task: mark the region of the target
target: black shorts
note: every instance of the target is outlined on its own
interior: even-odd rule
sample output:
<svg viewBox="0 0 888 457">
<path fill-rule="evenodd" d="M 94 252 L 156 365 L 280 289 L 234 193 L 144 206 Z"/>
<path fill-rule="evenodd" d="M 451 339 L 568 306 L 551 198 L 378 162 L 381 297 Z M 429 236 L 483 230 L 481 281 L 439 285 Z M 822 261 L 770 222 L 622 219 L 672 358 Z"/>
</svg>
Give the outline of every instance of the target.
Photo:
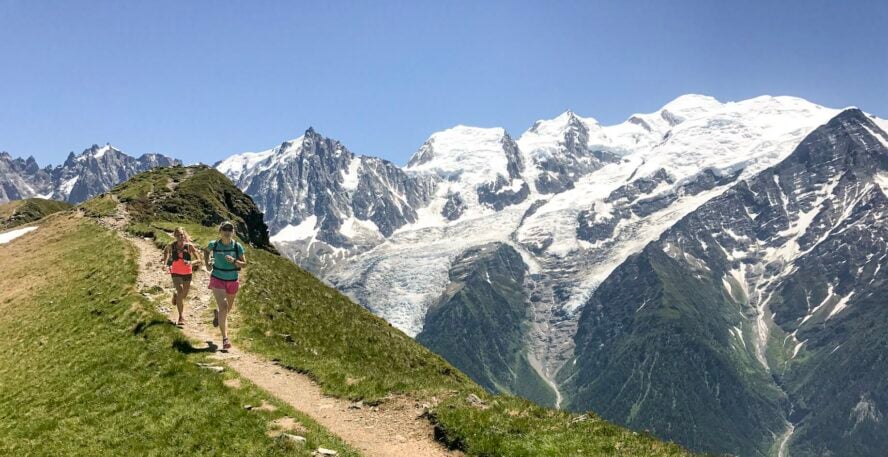
<svg viewBox="0 0 888 457">
<path fill-rule="evenodd" d="M 172 279 L 174 284 L 191 282 L 192 280 L 192 274 L 171 274 Z"/>
</svg>

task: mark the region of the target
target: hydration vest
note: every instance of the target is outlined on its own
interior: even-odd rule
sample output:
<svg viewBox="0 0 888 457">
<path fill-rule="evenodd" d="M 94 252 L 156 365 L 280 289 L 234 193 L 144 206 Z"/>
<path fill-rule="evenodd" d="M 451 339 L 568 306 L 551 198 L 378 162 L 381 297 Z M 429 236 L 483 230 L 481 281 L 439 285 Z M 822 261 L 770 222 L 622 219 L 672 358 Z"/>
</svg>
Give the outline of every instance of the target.
<svg viewBox="0 0 888 457">
<path fill-rule="evenodd" d="M 174 241 L 171 246 L 171 251 L 170 256 L 167 261 L 167 264 L 170 268 L 170 274 L 176 274 L 187 275 L 192 274 L 193 270 L 191 264 L 190 243 L 185 243 L 180 249 L 177 241 Z"/>
<path fill-rule="evenodd" d="M 221 248 L 221 239 L 214 241 L 212 251 L 214 260 L 216 253 L 227 253 L 231 252 L 236 261 L 239 257 L 239 254 L 244 252 L 243 248 L 238 244 L 237 240 L 232 238 L 232 243 L 230 248 Z M 215 271 L 239 271 L 242 269 L 235 264 L 234 263 L 234 268 L 224 268 L 219 266 L 214 262 L 212 269 Z"/>
</svg>

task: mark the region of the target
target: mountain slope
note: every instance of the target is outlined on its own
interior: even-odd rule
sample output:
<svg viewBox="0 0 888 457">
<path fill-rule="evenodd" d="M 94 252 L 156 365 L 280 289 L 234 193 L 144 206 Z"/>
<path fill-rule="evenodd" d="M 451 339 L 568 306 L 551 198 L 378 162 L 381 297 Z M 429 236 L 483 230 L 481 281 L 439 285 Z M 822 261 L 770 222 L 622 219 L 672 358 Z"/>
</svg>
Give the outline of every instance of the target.
<svg viewBox="0 0 888 457">
<path fill-rule="evenodd" d="M 12 201 L 4 204 L 0 204 L 0 230 L 4 230 L 35 221 L 54 213 L 70 209 L 72 205 L 62 202 L 37 198 L 31 198 L 29 199 Z"/>
<path fill-rule="evenodd" d="M 762 362 L 773 359 L 771 346 L 754 343 L 767 327 L 760 305 L 739 299 L 753 279 L 739 280 L 749 271 L 724 267 L 731 274 L 685 272 L 673 257 L 651 254 L 640 261 L 634 257 L 689 215 L 788 158 L 808 135 L 841 113 L 797 98 L 766 96 L 724 104 L 710 97 L 690 95 L 675 100 L 654 113 L 632 115 L 625 123 L 607 126 L 571 112 L 539 122 L 515 140 L 502 129 L 459 126 L 431 135 L 403 170 L 412 179 L 430 182 L 427 197 L 415 205 L 402 199 L 396 204 L 411 206 L 414 217 L 387 234 L 361 230 L 327 230 L 318 218 L 291 226 L 271 238 L 281 251 L 379 316 L 436 351 L 489 390 L 519 394 L 553 405 L 563 395 L 571 409 L 600 408 L 613 418 L 638 428 L 647 427 L 696 447 L 742 453 L 769 453 L 779 440 L 788 450 L 800 447 L 804 428 L 798 419 L 805 407 L 789 398 L 790 380 L 773 381 L 775 370 L 765 369 Z M 634 305 L 614 312 L 618 322 L 634 323 L 633 311 L 648 299 L 667 300 L 679 309 L 638 323 L 636 337 L 612 342 L 621 352 L 587 361 L 587 367 L 570 367 L 590 346 L 592 316 L 579 327 L 593 297 L 606 281 L 619 283 L 621 288 L 602 291 L 601 303 L 624 300 Z M 678 358 L 686 348 L 695 355 L 688 368 L 710 372 L 712 379 L 666 369 L 657 381 L 665 384 L 672 375 L 684 388 L 676 392 L 652 389 L 650 377 L 663 360 L 643 357 L 661 346 L 642 344 L 648 330 L 664 345 L 663 358 Z M 790 209 L 794 223 L 778 230 L 786 238 L 810 224 L 826 226 L 830 219 L 811 221 L 810 208 Z M 848 417 L 880 417 L 869 389 L 857 396 L 858 411 Z M 822 287 L 808 299 L 828 300 L 822 309 L 856 299 Z M 493 261 L 476 255 L 491 246 L 515 253 L 521 261 Z M 324 238 L 342 236 L 362 246 L 328 251 Z M 785 343 L 805 357 L 804 328 Z M 784 239 L 768 256 L 804 253 Z M 652 296 L 634 287 L 635 273 L 644 274 Z M 618 401 L 602 404 L 617 393 L 606 389 L 623 385 L 633 375 Z M 805 177 L 798 175 L 788 188 L 807 193 Z M 322 173 L 351 175 L 344 163 Z M 739 352 L 724 342 L 739 340 L 751 350 Z M 355 215 L 351 227 L 370 227 L 369 221 Z M 279 153 L 270 153 L 262 162 L 273 168 Z M 489 284 L 482 275 L 488 270 L 501 272 Z M 698 313 L 710 318 L 704 322 L 684 321 Z M 337 186 L 330 185 L 330 199 L 342 198 Z M 654 404 L 669 410 L 656 420 Z M 689 406 L 674 411 L 668 398 Z M 874 209 L 867 207 L 854 213 L 861 219 Z M 724 281 L 736 287 L 726 299 Z M 638 361 L 628 364 L 625 354 L 638 354 Z M 673 332 L 693 335 L 693 341 L 674 336 Z M 774 225 L 773 221 L 758 219 L 753 224 Z M 711 291 L 706 284 L 713 281 L 720 289 Z M 298 245 L 287 245 L 286 238 L 300 241 Z M 594 338 L 617 338 L 610 332 Z M 257 168 L 244 160 L 244 170 Z M 872 182 L 888 179 L 877 173 Z M 884 122 L 871 116 L 874 127 Z M 745 418 L 733 422 L 740 410 Z"/>
<path fill-rule="evenodd" d="M 885 405 L 883 397 L 886 368 L 876 353 L 886 342 L 876 323 L 883 322 L 885 286 L 879 262 L 885 257 L 886 197 L 879 184 L 888 167 L 888 136 L 859 110 L 847 110 L 808 136 L 785 161 L 734 185 L 730 190 L 698 208 L 618 268 L 597 288 L 583 310 L 576 338 L 576 359 L 560 373 L 571 408 L 597 408 L 608 418 L 682 442 L 694 448 L 745 455 L 767 455 L 781 449 L 789 455 L 878 455 L 888 436 L 877 431 Z M 680 427 L 693 419 L 694 428 Z"/>
<path fill-rule="evenodd" d="M 474 380 L 490 391 L 511 392 L 544 405 L 556 405 L 555 393 L 527 359 L 527 344 L 524 337 L 528 331 L 531 316 L 525 304 L 528 298 L 525 294 L 526 267 L 518 253 L 508 245 L 496 243 L 468 250 L 455 260 L 449 273 L 450 285 L 437 304 L 432 306 L 426 316 L 423 331 L 416 336 L 416 340 L 460 368 Z M 465 347 L 475 347 L 478 351 L 466 352 Z"/>
<path fill-rule="evenodd" d="M 734 181 L 785 157 L 807 132 L 829 119 L 835 112 L 797 99 L 764 97 L 715 107 L 709 99 L 698 100 L 699 110 L 687 108 L 694 100 L 680 101 L 688 112 L 702 113 L 700 118 L 674 116 L 665 139 L 639 141 L 638 149 L 627 153 L 627 141 L 618 140 L 602 145 L 609 136 L 588 136 L 584 148 L 621 156 L 617 162 L 601 162 L 587 175 L 578 174 L 571 188 L 557 194 L 541 194 L 534 190 L 522 202 L 497 209 L 483 204 L 451 221 L 439 213 L 450 202 L 447 192 L 439 190 L 430 205 L 417 211 L 419 220 L 398 230 L 383 243 L 366 252 L 345 259 L 318 274 L 410 335 L 421 332 L 427 312 L 449 286 L 448 270 L 456 258 L 470 248 L 493 242 L 508 243 L 521 254 L 533 278 L 535 300 L 525 305 L 532 310 L 531 331 L 523 338 L 540 364 L 540 374 L 550 377 L 570 356 L 579 306 L 610 271 L 688 212 L 724 190 Z M 570 129 L 549 134 L 553 157 L 567 156 L 574 132 Z M 534 182 L 535 152 L 523 151 L 521 181 Z M 499 153 L 493 138 L 475 152 L 481 158 Z M 447 185 L 469 185 L 473 175 L 454 174 Z M 441 146 L 440 160 L 469 152 Z M 539 137 L 541 129 L 521 136 L 519 146 L 527 135 Z M 466 346 L 467 351 L 481 350 L 475 346 Z"/>
</svg>

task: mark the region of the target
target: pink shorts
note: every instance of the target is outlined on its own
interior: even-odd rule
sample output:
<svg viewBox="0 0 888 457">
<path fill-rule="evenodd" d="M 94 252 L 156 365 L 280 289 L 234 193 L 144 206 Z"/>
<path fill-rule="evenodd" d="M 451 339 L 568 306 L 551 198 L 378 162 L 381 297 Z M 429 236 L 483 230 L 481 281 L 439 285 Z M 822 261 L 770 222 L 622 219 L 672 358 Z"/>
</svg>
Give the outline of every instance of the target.
<svg viewBox="0 0 888 457">
<path fill-rule="evenodd" d="M 232 295 L 236 294 L 239 288 L 239 280 L 224 280 L 211 276 L 208 289 L 224 289 L 228 295 Z"/>
</svg>

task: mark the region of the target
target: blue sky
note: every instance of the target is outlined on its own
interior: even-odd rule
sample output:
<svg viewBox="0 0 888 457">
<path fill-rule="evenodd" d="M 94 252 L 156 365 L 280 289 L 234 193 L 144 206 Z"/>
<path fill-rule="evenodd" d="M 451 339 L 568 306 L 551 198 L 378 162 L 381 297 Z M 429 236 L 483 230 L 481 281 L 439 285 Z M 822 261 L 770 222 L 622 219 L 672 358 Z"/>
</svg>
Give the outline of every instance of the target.
<svg viewBox="0 0 888 457">
<path fill-rule="evenodd" d="M 852 105 L 888 118 L 888 2 L 870 1 L 722 2 L 718 1 L 398 2 L 295 2 L 175 1 L 133 2 L 0 0 L 0 149 L 21 156 L 34 155 L 41 164 L 61 162 L 69 152 L 109 142 L 133 155 L 156 151 L 191 161 L 213 162 L 235 152 L 262 150 L 299 135 L 309 126 L 344 143 L 355 152 L 404 163 L 431 133 L 459 124 L 503 127 L 516 137 L 538 119 L 554 117 L 567 108 L 605 123 L 617 123 L 636 112 L 650 112 L 683 93 L 704 93 L 728 102 L 763 94 L 799 96 L 834 108 Z"/>
</svg>

